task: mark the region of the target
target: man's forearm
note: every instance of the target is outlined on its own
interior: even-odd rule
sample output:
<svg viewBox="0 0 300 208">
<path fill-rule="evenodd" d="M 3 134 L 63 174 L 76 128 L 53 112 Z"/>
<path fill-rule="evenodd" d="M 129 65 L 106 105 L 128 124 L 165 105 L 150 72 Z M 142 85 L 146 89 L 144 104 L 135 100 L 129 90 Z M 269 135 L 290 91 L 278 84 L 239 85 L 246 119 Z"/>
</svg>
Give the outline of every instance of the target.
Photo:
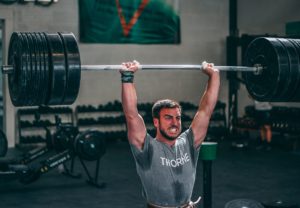
<svg viewBox="0 0 300 208">
<path fill-rule="evenodd" d="M 137 96 L 135 87 L 133 83 L 122 83 L 122 100 L 123 110 L 126 117 L 135 116 L 138 114 L 137 105 Z"/>
<path fill-rule="evenodd" d="M 202 111 L 206 112 L 207 115 L 211 115 L 212 114 L 216 104 L 218 98 L 220 83 L 220 77 L 219 73 L 216 73 L 209 77 L 205 92 L 200 101 L 199 108 L 200 111 Z"/>
</svg>

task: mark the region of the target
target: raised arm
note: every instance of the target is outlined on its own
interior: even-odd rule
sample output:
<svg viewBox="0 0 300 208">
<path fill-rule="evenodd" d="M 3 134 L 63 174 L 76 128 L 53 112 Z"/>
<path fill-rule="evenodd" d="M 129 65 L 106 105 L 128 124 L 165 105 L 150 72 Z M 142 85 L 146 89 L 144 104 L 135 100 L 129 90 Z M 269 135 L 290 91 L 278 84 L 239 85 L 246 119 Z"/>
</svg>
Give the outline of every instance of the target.
<svg viewBox="0 0 300 208">
<path fill-rule="evenodd" d="M 137 95 L 134 83 L 133 82 L 133 77 L 134 73 L 138 70 L 139 66 L 138 62 L 134 61 L 134 62 L 123 63 L 124 68 L 120 70 L 122 77 L 122 102 L 123 110 L 125 115 L 127 127 L 127 133 L 129 142 L 135 146 L 139 149 L 143 149 L 144 141 L 146 134 L 146 129 L 144 121 L 140 114 L 138 113 L 137 104 Z"/>
<path fill-rule="evenodd" d="M 208 81 L 205 92 L 204 93 L 199 103 L 199 106 L 194 118 L 191 124 L 191 126 L 194 136 L 194 146 L 197 147 L 201 144 L 205 137 L 208 129 L 209 122 L 217 101 L 219 92 L 220 83 L 220 79 L 219 70 L 215 69 L 212 64 L 203 63 L 203 67 L 204 65 L 204 70 L 203 72 L 208 75 Z"/>
</svg>

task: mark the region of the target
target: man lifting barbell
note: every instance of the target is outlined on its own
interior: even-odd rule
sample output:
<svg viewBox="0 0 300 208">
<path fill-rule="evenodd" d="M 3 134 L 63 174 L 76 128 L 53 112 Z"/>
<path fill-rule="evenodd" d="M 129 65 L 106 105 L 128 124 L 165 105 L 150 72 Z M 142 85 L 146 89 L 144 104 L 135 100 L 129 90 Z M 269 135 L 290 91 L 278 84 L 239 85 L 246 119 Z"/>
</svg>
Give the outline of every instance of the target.
<svg viewBox="0 0 300 208">
<path fill-rule="evenodd" d="M 135 61 L 122 64 L 124 67 L 120 70 L 122 79 L 122 103 L 127 125 L 127 130 L 128 138 L 136 164 L 137 171 L 143 186 L 143 193 L 149 207 L 186 207 L 184 208 L 193 207 L 200 201 L 200 197 L 196 202 L 192 202 L 191 198 L 196 175 L 196 168 L 200 147 L 206 135 L 210 119 L 217 101 L 219 91 L 220 81 L 219 70 L 214 68 L 213 64 L 203 63 L 203 72 L 209 77 L 206 90 L 199 103 L 199 107 L 189 129 L 181 134 L 181 106 L 175 101 L 167 99 L 157 101 L 152 107 L 153 122 L 156 129 L 156 138 L 151 137 L 147 132 L 143 117 L 138 113 L 137 106 L 137 96 L 135 86 L 133 83 L 134 74 L 139 68 L 139 63 Z"/>
<path fill-rule="evenodd" d="M 198 111 L 189 129 L 181 134 L 180 107 L 176 102 L 168 101 L 172 106 L 165 105 L 163 101 L 156 103 L 158 114 L 154 114 L 154 122 L 157 132 L 156 139 L 152 139 L 147 133 L 145 125 L 136 108 L 136 91 L 132 83 L 134 74 L 138 67 L 137 63 L 128 63 L 124 65 L 127 70 L 122 69 L 123 103 L 128 125 L 128 135 L 137 164 L 137 169 L 143 183 L 145 197 L 151 205 L 148 207 L 163 206 L 183 206 L 188 207 L 195 178 L 195 170 L 199 148 L 206 133 L 209 119 L 216 101 L 219 87 L 219 76 L 217 72 L 213 72 L 213 67 L 209 65 L 205 67 L 198 65 L 141 65 L 141 69 L 168 69 L 172 70 L 203 69 L 209 76 L 207 89 L 200 102 Z M 81 65 L 79 50 L 75 36 L 71 33 L 19 32 L 14 32 L 10 39 L 7 65 L 1 67 L 4 74 L 8 74 L 8 84 L 10 97 L 13 105 L 18 106 L 63 105 L 73 104 L 78 96 L 81 76 L 81 70 L 95 71 L 120 69 L 121 65 Z M 215 67 L 222 71 L 237 71 L 242 73 L 243 82 L 252 98 L 259 101 L 280 102 L 300 102 L 300 40 L 295 39 L 273 38 L 260 37 L 250 43 L 246 50 L 244 66 L 221 66 Z M 160 186 L 155 186 L 150 179 L 154 180 L 159 178 Z M 152 164 L 155 159 L 160 162 L 161 168 Z M 166 174 L 160 173 L 164 168 L 168 169 Z M 167 154 L 174 155 L 174 159 L 167 157 Z M 165 155 L 159 157 L 158 151 Z M 172 186 L 163 186 L 169 182 Z"/>
</svg>

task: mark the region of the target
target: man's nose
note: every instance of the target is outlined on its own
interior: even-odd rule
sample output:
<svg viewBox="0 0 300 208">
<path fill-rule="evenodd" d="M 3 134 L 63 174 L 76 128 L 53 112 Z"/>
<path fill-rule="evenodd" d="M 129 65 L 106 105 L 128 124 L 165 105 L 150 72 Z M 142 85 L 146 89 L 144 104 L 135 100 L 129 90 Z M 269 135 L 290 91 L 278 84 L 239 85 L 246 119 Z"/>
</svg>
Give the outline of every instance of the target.
<svg viewBox="0 0 300 208">
<path fill-rule="evenodd" d="M 175 125 L 179 124 L 179 120 L 177 118 L 173 118 L 172 120 L 172 124 L 176 124 Z"/>
</svg>

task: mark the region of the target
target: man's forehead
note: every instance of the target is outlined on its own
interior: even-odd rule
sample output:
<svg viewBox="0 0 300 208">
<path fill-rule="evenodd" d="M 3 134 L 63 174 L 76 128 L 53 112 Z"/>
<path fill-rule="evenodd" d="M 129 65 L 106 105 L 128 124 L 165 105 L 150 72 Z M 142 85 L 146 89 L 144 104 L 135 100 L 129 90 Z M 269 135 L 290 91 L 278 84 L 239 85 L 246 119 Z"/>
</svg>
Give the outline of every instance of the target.
<svg viewBox="0 0 300 208">
<path fill-rule="evenodd" d="M 181 115 L 180 109 L 176 107 L 177 108 L 165 108 L 161 109 L 160 114 L 163 115 L 167 115 L 165 114 L 170 115 Z"/>
</svg>

